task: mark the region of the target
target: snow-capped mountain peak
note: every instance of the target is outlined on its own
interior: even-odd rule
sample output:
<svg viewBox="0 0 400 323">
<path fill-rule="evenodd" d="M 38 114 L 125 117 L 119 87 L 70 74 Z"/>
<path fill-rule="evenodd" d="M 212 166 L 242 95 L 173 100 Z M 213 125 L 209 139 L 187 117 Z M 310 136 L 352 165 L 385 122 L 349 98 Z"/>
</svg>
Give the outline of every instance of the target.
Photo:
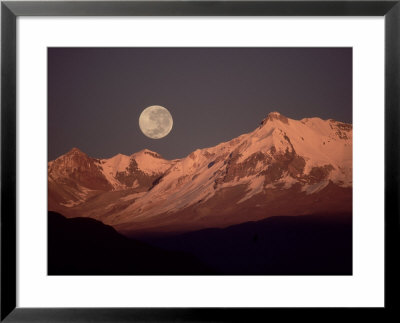
<svg viewBox="0 0 400 323">
<path fill-rule="evenodd" d="M 51 205 L 57 209 L 63 203 L 69 207 L 61 207 L 62 213 L 77 214 L 86 197 L 97 196 L 92 207 L 94 216 L 102 218 L 106 223 L 131 227 L 132 223 L 143 225 L 149 221 L 155 226 L 157 221 L 164 224 L 164 218 L 170 219 L 170 214 L 185 214 L 189 217 L 180 218 L 184 222 L 196 222 L 217 212 L 221 214 L 232 214 L 241 210 L 246 213 L 248 208 L 258 217 L 295 212 L 293 208 L 297 205 L 296 212 L 307 213 L 315 201 L 315 196 L 322 196 L 329 190 L 335 190 L 341 205 L 334 205 L 339 209 L 348 206 L 348 197 L 352 184 L 352 125 L 333 120 L 323 120 L 319 118 L 307 118 L 299 120 L 290 119 L 277 112 L 271 112 L 254 131 L 209 148 L 195 150 L 185 158 L 170 161 L 163 158 L 158 153 L 145 149 L 128 156 L 120 154 L 107 159 L 96 159 L 81 155 L 78 151 L 68 153 L 49 163 L 49 182 L 71 192 L 79 192 L 65 196 L 58 196 L 53 200 L 62 201 Z M 69 164 L 60 164 L 59 160 L 70 154 L 85 159 L 87 165 L 68 170 Z M 89 187 L 80 172 L 89 170 L 99 186 Z M 282 204 L 283 195 L 294 201 L 291 205 Z M 322 202 L 320 208 L 332 207 L 332 200 Z M 54 166 L 66 168 L 55 172 L 61 176 L 54 177 Z M 225 222 L 233 223 L 237 220 L 234 216 Z M 120 192 L 111 195 L 106 192 Z M 105 204 L 97 201 L 109 201 Z M 218 209 L 224 204 L 225 209 Z"/>
<path fill-rule="evenodd" d="M 287 124 L 289 121 L 290 120 L 286 117 L 282 115 L 278 112 L 274 111 L 275 112 L 270 112 L 266 118 L 261 122 L 261 125 L 265 125 L 268 122 L 272 122 L 275 120 L 282 122 Z"/>
</svg>

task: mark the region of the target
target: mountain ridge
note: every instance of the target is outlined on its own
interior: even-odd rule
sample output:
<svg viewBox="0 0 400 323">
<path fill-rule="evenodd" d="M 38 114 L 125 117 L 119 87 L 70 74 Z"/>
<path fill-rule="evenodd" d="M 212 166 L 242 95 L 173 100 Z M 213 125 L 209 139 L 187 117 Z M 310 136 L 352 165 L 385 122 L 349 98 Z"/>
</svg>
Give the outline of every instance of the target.
<svg viewBox="0 0 400 323">
<path fill-rule="evenodd" d="M 352 125 L 330 119 L 306 118 L 299 120 L 290 119 L 277 112 L 270 112 L 255 130 L 209 148 L 197 149 L 182 159 L 166 160 L 158 153 L 145 149 L 128 156 L 120 154 L 107 159 L 91 158 L 76 148 L 49 163 L 49 210 L 58 211 L 70 217 L 85 214 L 112 225 L 122 231 L 137 230 L 150 230 L 162 227 L 167 230 L 179 225 L 179 219 L 190 229 L 229 225 L 249 220 L 287 213 L 310 214 L 313 206 L 321 212 L 333 207 L 340 211 L 348 211 L 351 206 L 352 166 Z M 282 199 L 292 199 L 299 207 L 282 205 Z M 335 195 L 336 201 L 329 201 L 327 193 Z M 221 214 L 219 219 L 208 219 L 216 214 Z M 250 216 L 235 215 L 239 211 Z M 224 223 L 221 219 L 226 215 L 229 219 Z M 281 205 L 282 210 L 277 210 L 276 205 Z M 316 203 L 315 199 L 324 201 Z"/>
</svg>

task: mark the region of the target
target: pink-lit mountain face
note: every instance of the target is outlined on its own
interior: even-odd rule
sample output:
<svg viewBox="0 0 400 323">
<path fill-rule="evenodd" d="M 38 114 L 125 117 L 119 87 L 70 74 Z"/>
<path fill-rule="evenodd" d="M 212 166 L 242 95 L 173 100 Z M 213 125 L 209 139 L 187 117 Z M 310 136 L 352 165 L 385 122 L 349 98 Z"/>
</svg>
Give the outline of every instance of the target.
<svg viewBox="0 0 400 323">
<path fill-rule="evenodd" d="M 313 118 L 292 120 L 274 111 L 268 115 L 254 131 L 210 148 L 199 149 L 184 158 L 168 161 L 155 152 L 144 150 L 129 156 L 120 154 L 108 159 L 91 158 L 76 148 L 48 163 L 48 209 L 69 217 L 82 216 L 92 217 L 112 226 L 123 233 L 142 234 L 146 232 L 181 232 L 213 227 L 223 227 L 278 215 L 299 215 L 321 213 L 352 212 L 352 125 L 332 120 Z"/>
</svg>

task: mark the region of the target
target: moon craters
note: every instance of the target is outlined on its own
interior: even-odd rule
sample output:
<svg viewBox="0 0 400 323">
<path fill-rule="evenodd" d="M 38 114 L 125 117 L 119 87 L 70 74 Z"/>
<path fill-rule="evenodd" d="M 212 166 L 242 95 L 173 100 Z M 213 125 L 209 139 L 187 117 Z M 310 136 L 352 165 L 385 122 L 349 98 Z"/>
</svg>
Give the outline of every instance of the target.
<svg viewBox="0 0 400 323">
<path fill-rule="evenodd" d="M 164 137 L 169 134 L 172 128 L 173 124 L 173 120 L 171 115 L 169 111 L 165 108 L 157 105 L 152 105 L 143 110 L 139 118 L 139 126 L 142 132 L 148 137 L 154 139 L 159 139 Z"/>
</svg>

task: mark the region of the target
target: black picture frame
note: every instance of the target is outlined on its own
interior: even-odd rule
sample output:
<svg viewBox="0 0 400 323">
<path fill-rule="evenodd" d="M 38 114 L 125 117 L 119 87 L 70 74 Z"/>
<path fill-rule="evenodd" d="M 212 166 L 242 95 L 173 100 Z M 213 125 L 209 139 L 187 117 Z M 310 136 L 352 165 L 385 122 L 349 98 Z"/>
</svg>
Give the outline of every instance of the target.
<svg viewBox="0 0 400 323">
<path fill-rule="evenodd" d="M 400 0 L 390 1 L 265 1 L 88 1 L 68 2 L 48 1 L 44 2 L 30 1 L 5 1 L 1 3 L 1 250 L 1 321 L 10 322 L 93 322 L 123 322 L 202 321 L 236 321 L 245 322 L 271 319 L 271 314 L 279 315 L 281 319 L 289 315 L 307 315 L 307 319 L 318 313 L 331 318 L 340 318 L 352 311 L 358 314 L 381 320 L 382 316 L 396 312 L 400 303 L 399 292 L 400 219 L 399 210 L 400 149 L 399 145 L 400 109 Z M 237 308 L 80 308 L 17 308 L 16 263 L 16 136 L 16 19 L 20 16 L 384 16 L 385 22 L 385 308 L 353 309 Z"/>
</svg>

